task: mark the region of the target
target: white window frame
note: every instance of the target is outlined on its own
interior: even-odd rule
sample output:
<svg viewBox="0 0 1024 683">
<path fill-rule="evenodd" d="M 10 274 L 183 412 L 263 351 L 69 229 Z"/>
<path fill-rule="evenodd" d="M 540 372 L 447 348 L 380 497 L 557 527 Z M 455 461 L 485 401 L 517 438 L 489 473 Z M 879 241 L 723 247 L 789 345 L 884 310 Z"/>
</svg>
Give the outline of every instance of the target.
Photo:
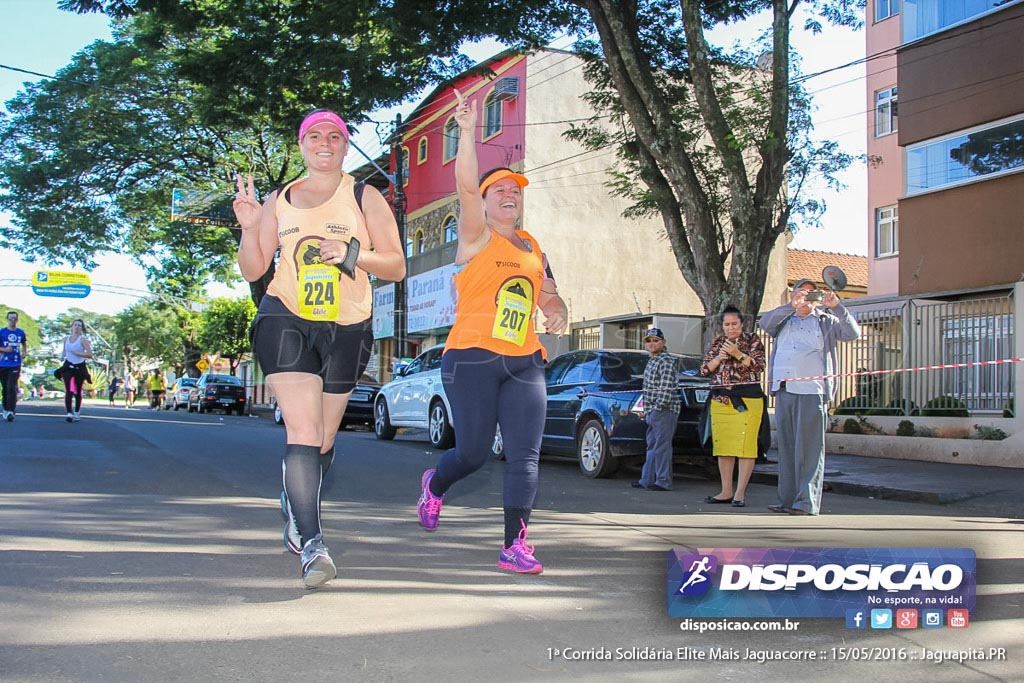
<svg viewBox="0 0 1024 683">
<path fill-rule="evenodd" d="M 443 150 L 442 163 L 448 163 L 452 161 L 457 154 L 459 141 L 459 127 L 453 116 L 445 124 L 443 128 Z"/>
<path fill-rule="evenodd" d="M 964 137 L 983 131 L 998 128 L 1002 126 L 1015 123 L 1024 122 L 1024 113 L 1007 118 L 954 132 L 935 138 L 917 143 L 904 148 L 904 196 L 915 196 L 978 182 L 982 182 L 1012 174 L 1024 172 L 1024 164 L 986 174 L 976 175 L 950 180 L 945 180 L 923 188 L 912 188 L 910 184 L 911 178 L 909 173 L 911 156 L 918 151 L 930 147 L 935 147 L 935 153 L 945 159 L 947 151 L 941 145 L 953 139 Z M 925 174 L 931 173 L 926 165 Z"/>
<path fill-rule="evenodd" d="M 442 222 L 441 227 L 444 243 L 456 242 L 458 238 L 457 227 L 457 217 L 453 214 L 448 214 Z"/>
<path fill-rule="evenodd" d="M 875 138 L 895 133 L 898 129 L 898 87 L 894 86 L 875 91 L 874 97 L 875 101 Z"/>
<path fill-rule="evenodd" d="M 495 97 L 493 89 L 490 94 L 484 99 L 483 106 L 483 141 L 491 138 L 501 133 L 503 128 L 503 100 Z"/>
<path fill-rule="evenodd" d="M 899 255 L 899 229 L 898 208 L 897 204 L 884 207 L 880 207 L 875 210 L 875 257 L 880 258 Z M 889 250 L 883 252 L 883 236 L 886 232 L 888 237 Z"/>
<path fill-rule="evenodd" d="M 874 0 L 874 22 L 876 23 L 892 17 L 898 15 L 900 11 L 901 0 Z M 882 15 L 881 12 L 887 12 Z"/>
<path fill-rule="evenodd" d="M 428 158 L 428 139 L 426 136 L 422 136 L 419 140 L 417 146 L 418 150 L 417 161 L 418 165 L 426 162 Z"/>
</svg>

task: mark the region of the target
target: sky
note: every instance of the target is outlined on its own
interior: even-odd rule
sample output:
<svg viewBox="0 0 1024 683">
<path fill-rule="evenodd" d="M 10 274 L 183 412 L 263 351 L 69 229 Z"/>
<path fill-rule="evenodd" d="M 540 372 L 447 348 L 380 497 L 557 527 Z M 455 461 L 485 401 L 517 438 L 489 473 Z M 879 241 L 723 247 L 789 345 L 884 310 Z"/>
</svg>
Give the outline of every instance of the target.
<svg viewBox="0 0 1024 683">
<path fill-rule="evenodd" d="M 0 0 L 0 65 L 51 75 L 67 64 L 75 53 L 96 40 L 111 38 L 107 18 L 100 14 L 78 15 L 58 10 L 55 0 Z M 0 303 L 21 308 L 34 317 L 42 315 L 54 316 L 72 306 L 100 313 L 114 314 L 133 304 L 147 287 L 144 269 L 124 254 L 108 254 L 97 258 L 99 266 L 89 274 L 93 285 L 109 291 L 93 291 L 84 299 L 49 298 L 36 296 L 27 285 L 36 270 L 63 267 L 40 263 L 26 263 L 17 252 L 0 249 Z M 846 187 L 837 193 L 818 184 L 813 188 L 829 207 L 820 228 L 805 228 L 799 231 L 789 247 L 864 255 L 867 249 L 866 172 L 863 163 L 857 163 L 841 177 Z M 815 97 L 815 137 L 835 140 L 851 155 L 865 154 L 865 124 L 864 65 L 858 65 L 809 80 L 806 85 Z M 823 35 L 810 36 L 794 31 L 793 43 L 803 56 L 803 73 L 815 73 L 864 57 L 864 33 L 827 26 Z M 23 83 L 41 80 L 36 76 L 0 68 L 0 103 L 5 103 L 23 90 Z M 465 50 L 477 62 L 499 51 L 501 47 L 491 42 Z M 375 135 L 366 129 L 352 139 L 371 154 L 380 147 Z M 216 284 L 207 291 L 212 296 L 243 296 L 249 291 L 244 284 L 232 289 Z M 733 29 L 714 37 L 725 45 L 749 35 L 749 29 Z M 370 114 L 374 120 L 393 120 L 396 109 Z M 348 159 L 352 167 L 363 161 L 354 150 Z M 11 216 L 0 213 L 0 224 L 9 225 Z M 415 102 L 398 109 L 407 114 Z M 123 294 L 110 293 L 110 288 L 128 290 Z"/>
</svg>

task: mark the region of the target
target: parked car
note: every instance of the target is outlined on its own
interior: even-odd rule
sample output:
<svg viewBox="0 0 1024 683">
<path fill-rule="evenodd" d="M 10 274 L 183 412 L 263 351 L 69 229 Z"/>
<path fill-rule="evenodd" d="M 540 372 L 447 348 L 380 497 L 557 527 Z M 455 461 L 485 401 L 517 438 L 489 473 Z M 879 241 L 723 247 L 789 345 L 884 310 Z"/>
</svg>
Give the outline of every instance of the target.
<svg viewBox="0 0 1024 683">
<path fill-rule="evenodd" d="M 176 412 L 183 405 L 187 405 L 190 388 L 197 383 L 198 379 L 189 377 L 179 377 L 167 391 L 163 405 L 164 410 L 169 410 L 173 408 Z"/>
<path fill-rule="evenodd" d="M 225 414 L 236 412 L 240 415 L 244 413 L 246 405 L 245 387 L 239 378 L 230 375 L 212 374 L 203 374 L 189 390 L 187 405 L 188 412 L 196 411 L 202 413 L 217 409 L 224 410 Z"/>
<path fill-rule="evenodd" d="M 441 358 L 445 346 L 441 344 L 428 349 L 407 364 L 396 368 L 394 379 L 381 387 L 374 404 L 374 430 L 378 439 L 392 440 L 400 427 L 426 429 L 432 446 L 439 449 L 451 448 L 456 441 L 450 406 L 441 379 Z M 500 455 L 504 449 L 500 432 L 495 424 L 496 435 L 492 448 L 494 455 Z"/>
<path fill-rule="evenodd" d="M 646 424 L 643 418 L 643 375 L 649 356 L 644 351 L 598 349 L 572 351 L 550 359 L 545 371 L 547 388 L 547 412 L 541 450 L 545 453 L 575 457 L 584 476 L 594 478 L 612 475 L 624 458 L 642 459 L 646 451 Z M 699 444 L 696 426 L 701 410 L 708 397 L 710 380 L 697 375 L 702 358 L 678 355 L 680 363 L 679 385 L 682 406 L 673 442 L 674 460 L 709 467 L 712 463 L 711 452 Z"/>
<path fill-rule="evenodd" d="M 440 369 L 444 345 L 436 345 L 423 352 L 407 365 L 397 368 L 394 379 L 381 387 L 374 404 L 374 430 L 378 439 L 389 440 L 394 438 L 397 427 L 427 428 L 430 442 L 435 448 L 446 449 L 454 445 L 454 430 L 450 416 L 451 409 L 442 384 Z"/>
<path fill-rule="evenodd" d="M 340 426 L 341 429 L 354 425 L 372 426 L 374 421 L 374 402 L 381 386 L 380 382 L 371 376 L 364 373 L 360 378 L 353 390 Z M 272 397 L 271 401 L 275 422 L 280 425 L 284 424 L 282 412 L 276 401 L 276 397 Z"/>
</svg>

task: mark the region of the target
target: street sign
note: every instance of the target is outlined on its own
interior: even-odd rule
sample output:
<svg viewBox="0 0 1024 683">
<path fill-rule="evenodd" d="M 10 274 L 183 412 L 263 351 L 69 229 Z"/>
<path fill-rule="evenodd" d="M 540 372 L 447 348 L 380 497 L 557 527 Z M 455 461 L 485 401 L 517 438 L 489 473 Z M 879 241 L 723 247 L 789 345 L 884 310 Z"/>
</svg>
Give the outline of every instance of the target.
<svg viewBox="0 0 1024 683">
<path fill-rule="evenodd" d="M 198 225 L 209 225 L 227 227 L 239 227 L 232 208 L 233 195 L 229 194 L 176 188 L 172 192 L 171 220 L 178 221 L 185 221 Z"/>
<path fill-rule="evenodd" d="M 91 290 L 91 282 L 88 274 L 69 271 L 58 271 L 49 270 L 45 271 L 36 271 L 33 275 L 31 285 L 34 293 L 40 296 L 53 297 L 84 298 L 88 296 Z"/>
<path fill-rule="evenodd" d="M 205 359 L 201 359 L 196 363 L 196 367 L 202 372 L 204 372 L 209 368 L 209 363 Z"/>
</svg>

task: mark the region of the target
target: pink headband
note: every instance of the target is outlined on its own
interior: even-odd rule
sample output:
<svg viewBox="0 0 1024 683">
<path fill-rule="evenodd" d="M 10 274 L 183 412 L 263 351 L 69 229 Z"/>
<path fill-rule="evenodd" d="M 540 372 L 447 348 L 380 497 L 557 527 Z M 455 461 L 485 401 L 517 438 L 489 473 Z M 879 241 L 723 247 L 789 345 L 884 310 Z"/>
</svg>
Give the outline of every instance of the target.
<svg viewBox="0 0 1024 683">
<path fill-rule="evenodd" d="M 318 124 L 327 123 L 335 125 L 341 132 L 347 141 L 349 138 L 349 133 L 346 125 L 342 119 L 335 113 L 328 111 L 317 111 L 308 115 L 302 122 L 300 126 L 298 138 L 300 142 L 310 128 Z"/>
</svg>

